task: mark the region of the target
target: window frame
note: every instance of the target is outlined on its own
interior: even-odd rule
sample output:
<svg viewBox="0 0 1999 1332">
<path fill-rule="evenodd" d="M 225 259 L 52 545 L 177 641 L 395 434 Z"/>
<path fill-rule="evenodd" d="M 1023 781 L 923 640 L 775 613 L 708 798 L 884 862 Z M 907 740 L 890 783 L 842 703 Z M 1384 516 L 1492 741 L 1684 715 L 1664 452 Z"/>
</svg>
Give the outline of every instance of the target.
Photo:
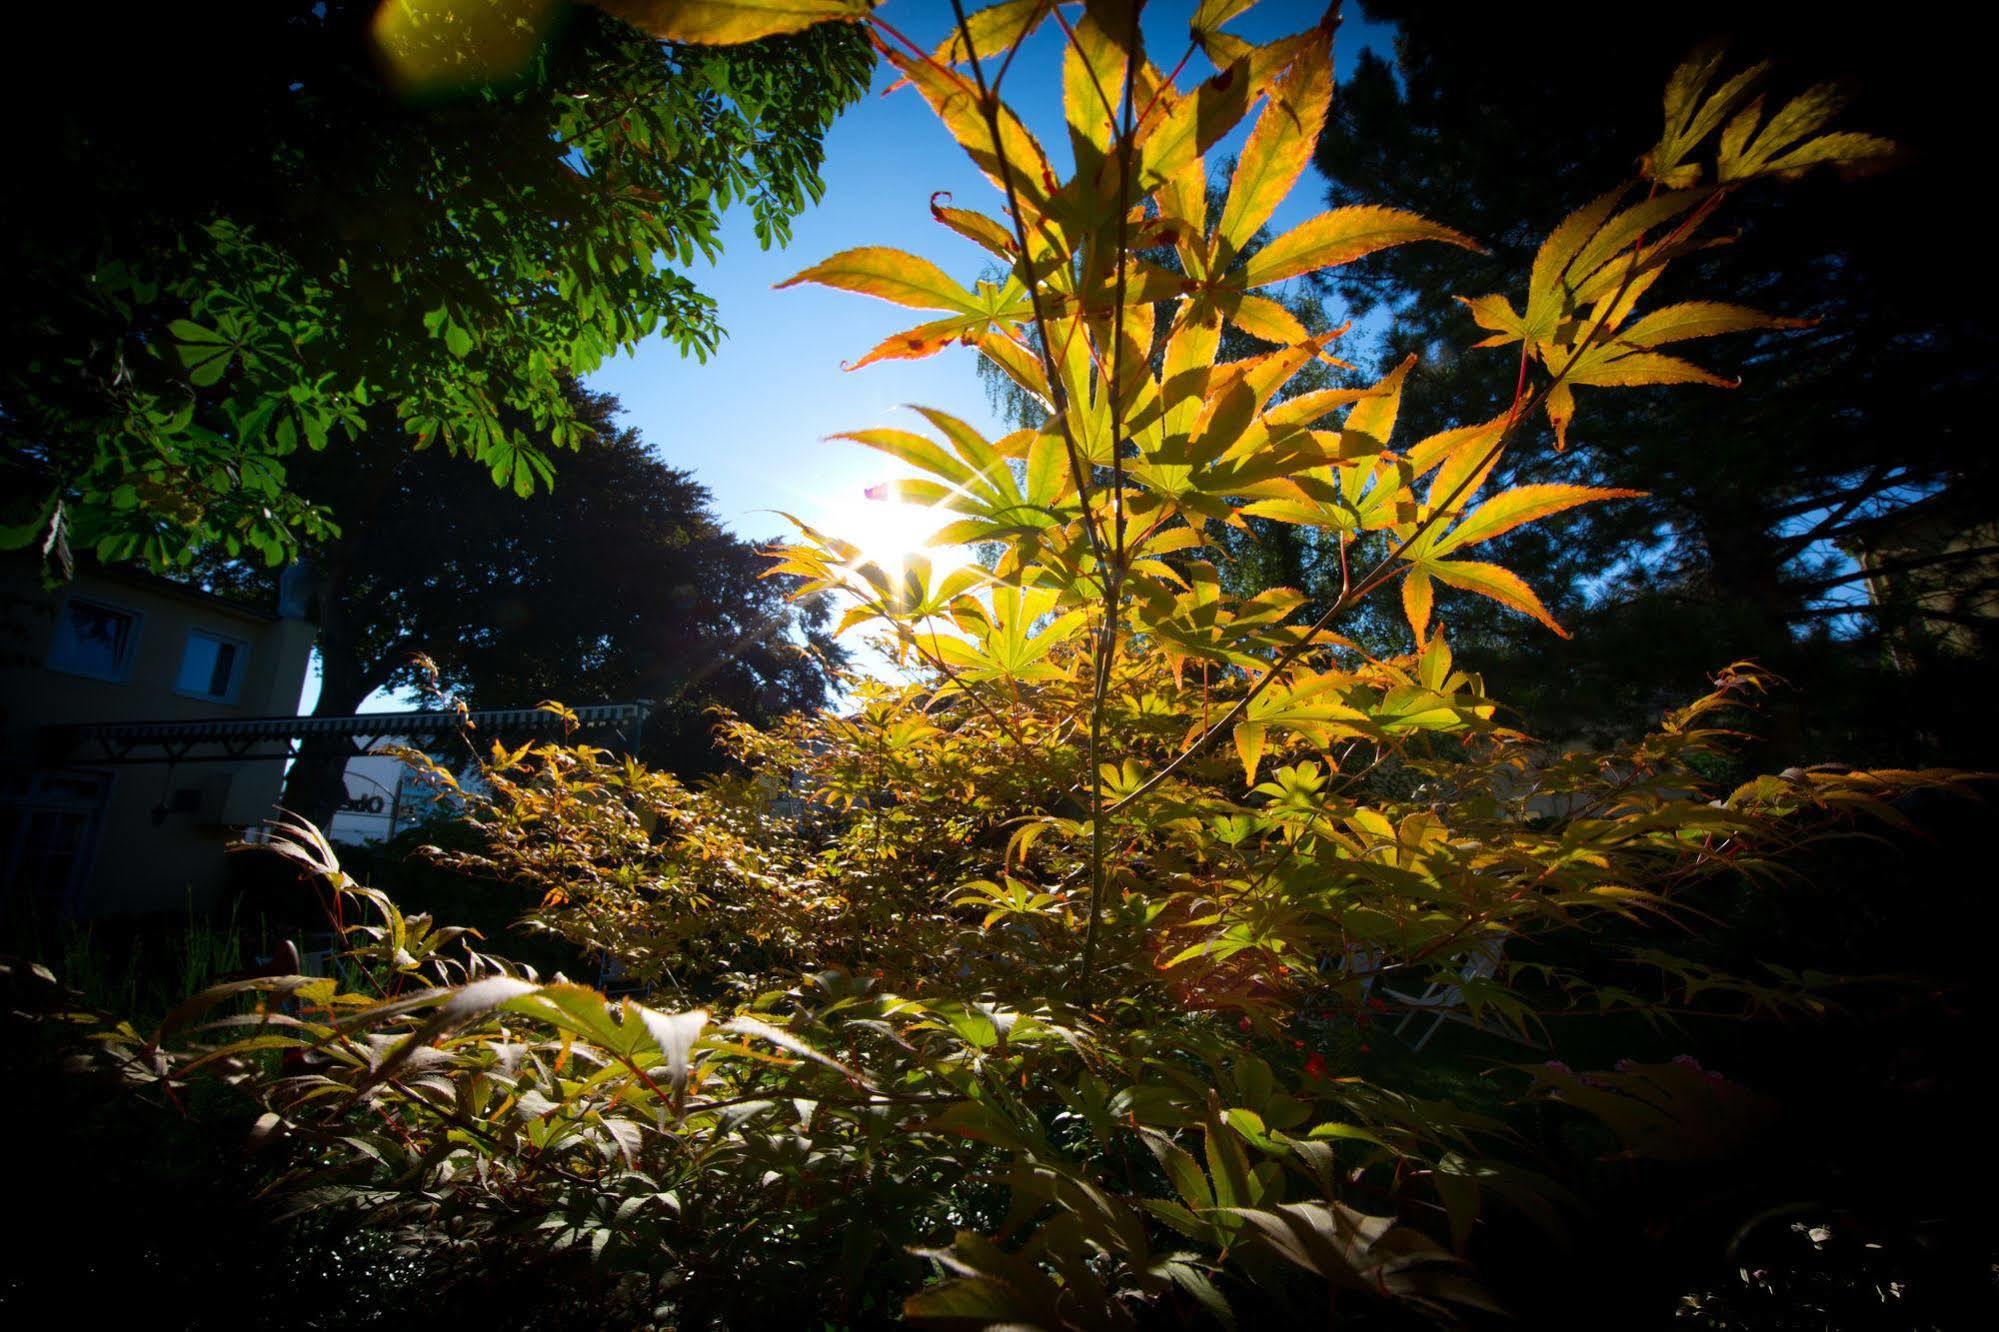
<svg viewBox="0 0 1999 1332">
<path fill-rule="evenodd" d="M 55 628 L 43 661 L 46 669 L 72 677 L 122 685 L 130 682 L 134 665 L 139 654 L 140 641 L 146 618 L 145 612 L 89 596 L 80 596 L 72 593 L 66 595 L 58 607 Z M 127 618 L 132 626 L 126 640 L 124 655 L 110 674 L 57 663 L 58 648 L 71 607 L 80 604 Z"/>
<path fill-rule="evenodd" d="M 78 913 L 102 842 L 116 776 L 100 769 L 35 769 L 25 774 L 25 780 L 0 782 L 0 891 L 5 891 L 8 907 L 32 900 L 49 905 L 65 918 Z M 19 876 L 31 850 L 46 849 L 30 845 L 36 818 L 77 819 L 78 836 L 63 883 L 51 890 L 45 883 L 40 893 L 25 893 Z"/>
<path fill-rule="evenodd" d="M 173 692 L 178 696 L 221 705 L 235 705 L 240 698 L 251 647 L 250 641 L 198 626 L 189 626 L 173 676 Z M 186 668 L 188 649 L 198 637 L 215 643 L 233 646 L 236 651 L 226 692 L 220 695 L 204 691 L 182 688 L 181 678 Z"/>
</svg>

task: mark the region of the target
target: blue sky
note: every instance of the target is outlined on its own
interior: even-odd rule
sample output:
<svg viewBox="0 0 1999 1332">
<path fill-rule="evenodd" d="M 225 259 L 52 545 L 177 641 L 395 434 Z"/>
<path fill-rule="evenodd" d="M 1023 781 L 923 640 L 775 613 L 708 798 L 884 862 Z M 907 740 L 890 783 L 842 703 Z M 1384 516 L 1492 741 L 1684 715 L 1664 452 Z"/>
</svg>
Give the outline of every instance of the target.
<svg viewBox="0 0 1999 1332">
<path fill-rule="evenodd" d="M 860 446 L 824 438 L 843 430 L 913 421 L 903 405 L 921 402 L 999 434 L 975 370 L 976 352 L 957 347 L 921 362 L 881 362 L 851 373 L 841 369 L 891 333 L 922 321 L 921 313 L 855 294 L 806 285 L 777 292 L 773 285 L 837 251 L 868 244 L 899 247 L 933 260 L 969 285 L 991 257 L 932 220 L 928 207 L 932 191 L 949 191 L 957 205 L 999 214 L 1002 201 L 910 88 L 882 97 L 896 71 L 883 64 L 869 96 L 842 115 L 828 136 L 824 200 L 798 219 L 790 248 L 762 252 L 741 208 L 725 220 L 723 256 L 715 266 L 697 264 L 689 274 L 717 303 L 727 338 L 705 365 L 656 339 L 590 377 L 592 387 L 618 395 L 634 425 L 663 459 L 692 471 L 713 493 L 718 517 L 744 538 L 766 538 L 788 530 L 777 508 L 838 531 L 852 524 L 864 489 L 888 475 L 885 458 Z M 1059 164 L 1067 166 L 1059 83 L 1062 31 L 1050 22 L 1029 41 L 1001 90 Z M 1267 0 L 1229 28 L 1250 40 L 1263 41 L 1308 27 L 1323 13 L 1324 3 Z M 1193 0 L 1155 0 L 1144 11 L 1148 49 L 1168 69 L 1186 47 Z M 888 0 L 879 13 L 915 41 L 931 49 L 947 37 L 952 14 L 945 0 Z M 1343 77 L 1366 45 L 1390 55 L 1393 31 L 1350 15 L 1337 36 L 1336 64 Z M 1324 183 L 1310 171 L 1273 220 L 1279 231 L 1324 210 Z M 1213 69 L 1197 54 L 1179 80 L 1183 86 Z M 1238 149 L 1247 125 L 1210 155 L 1211 166 Z"/>
</svg>

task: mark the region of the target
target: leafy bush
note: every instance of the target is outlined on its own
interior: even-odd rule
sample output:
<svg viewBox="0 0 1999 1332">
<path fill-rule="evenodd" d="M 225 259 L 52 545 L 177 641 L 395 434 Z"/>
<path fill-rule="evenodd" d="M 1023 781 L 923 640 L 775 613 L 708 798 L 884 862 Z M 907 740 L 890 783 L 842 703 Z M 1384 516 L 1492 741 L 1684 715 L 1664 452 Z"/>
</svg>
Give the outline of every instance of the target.
<svg viewBox="0 0 1999 1332">
<path fill-rule="evenodd" d="M 1771 892 L 1802 843 L 1898 815 L 1905 792 L 1963 787 L 1956 773 L 1801 770 L 1721 784 L 1732 726 L 1766 681 L 1743 664 L 1633 745 L 1567 754 L 1519 732 L 1447 645 L 1439 591 L 1479 594 L 1556 626 L 1524 582 L 1467 552 L 1495 534 L 1616 492 L 1532 485 L 1477 499 L 1493 464 L 1545 415 L 1559 440 L 1591 390 L 1722 379 L 1659 347 L 1783 320 L 1710 300 L 1641 309 L 1646 293 L 1740 189 L 1814 166 L 1879 158 L 1880 140 L 1828 128 L 1836 101 L 1820 90 L 1776 104 L 1706 50 L 1676 73 L 1644 175 L 1574 212 L 1541 246 L 1521 306 L 1491 294 L 1472 303 L 1494 346 L 1519 345 L 1517 391 L 1486 420 L 1398 442 L 1403 366 L 1375 385 L 1271 396 L 1330 347 L 1257 289 L 1399 243 L 1475 244 L 1430 220 L 1370 206 L 1324 213 L 1230 266 L 1304 168 L 1331 94 L 1331 23 L 1255 48 L 1207 20 L 1242 6 L 1204 4 L 1192 37 L 1223 72 L 1185 91 L 1138 53 L 1134 7 L 1010 2 L 976 14 L 934 55 L 867 18 L 891 60 L 1005 195 L 1001 218 L 938 204 L 937 219 L 988 248 L 1011 276 L 970 290 L 914 255 L 853 249 L 799 275 L 934 312 L 869 360 L 973 343 L 1047 409 L 1042 423 L 992 442 L 945 412 L 923 412 L 934 436 L 878 427 L 852 436 L 925 474 L 899 490 L 939 510 L 939 543 L 996 543 L 991 569 L 914 554 L 894 568 L 806 527 L 775 568 L 838 594 L 907 669 L 899 683 L 856 683 L 853 711 L 723 731 L 741 772 L 698 789 L 582 745 L 496 750 L 473 814 L 483 836 L 439 860 L 530 889 L 533 925 L 616 961 L 634 996 L 538 976 L 348 877 L 312 828 L 278 828 L 273 845 L 324 882 L 359 980 L 252 977 L 201 992 L 148 1032 L 117 1022 L 98 1033 L 103 1056 L 133 1082 L 170 1088 L 220 1074 L 256 1097 L 280 1192 L 299 1210 L 351 1211 L 416 1252 L 481 1268 L 590 1259 L 630 1303 L 681 1326 L 888 1322 L 1093 1328 L 1346 1312 L 1467 1318 L 1498 1304 L 1469 1261 L 1489 1226 L 1560 1228 L 1569 1196 L 1518 1143 L 1499 1090 L 1439 1098 L 1419 1059 L 1373 1060 L 1390 1022 L 1447 1013 L 1490 1037 L 1537 1046 L 1604 1022 L 1819 1011 L 1841 980 L 1776 966 L 1738 974 L 1669 950 L 1699 891 L 1721 880 Z M 1593 1114 L 1625 1154 L 1686 1155 L 1753 1118 L 1757 1097 L 1694 1066 L 1669 1063 L 1579 1075 L 1553 1064 L 1507 1085 L 1547 1115 Z M 1245 513 L 1311 528 L 1351 569 L 1334 604 L 1308 623 L 1287 589 L 1235 598 L 1200 552 Z M 996 93 L 1019 37 L 1051 16 L 1062 25 L 1074 176 L 1065 182 Z M 866 18 L 851 0 L 769 6 L 715 2 L 640 6 L 674 40 L 743 40 L 825 16 Z M 1341 615 L 1396 581 L 1412 638 L 1406 654 L 1370 657 L 1336 632 Z M 1264 102 L 1211 227 L 1203 152 Z M 1225 321 L 1274 346 L 1245 360 L 1215 362 Z M 1170 243 L 1180 274 L 1137 256 Z"/>
</svg>

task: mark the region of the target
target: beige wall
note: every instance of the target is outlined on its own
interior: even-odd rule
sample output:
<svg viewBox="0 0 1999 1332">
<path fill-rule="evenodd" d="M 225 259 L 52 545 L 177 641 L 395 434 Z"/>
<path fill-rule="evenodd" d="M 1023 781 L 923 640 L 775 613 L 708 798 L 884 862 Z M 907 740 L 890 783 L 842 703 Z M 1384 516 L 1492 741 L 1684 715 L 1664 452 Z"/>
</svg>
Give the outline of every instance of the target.
<svg viewBox="0 0 1999 1332">
<path fill-rule="evenodd" d="M 0 840 L 22 837 L 23 801 L 75 777 L 109 781 L 85 870 L 71 887 L 65 908 L 83 915 L 201 908 L 211 904 L 226 875 L 222 847 L 272 812 L 282 786 L 283 764 L 277 761 L 108 764 L 99 753 L 53 748 L 48 728 L 74 724 L 294 716 L 314 636 L 313 626 L 141 575 L 80 568 L 71 585 L 45 590 L 32 563 L 9 563 L 0 573 L 0 786 L 8 798 Z M 123 681 L 96 680 L 50 668 L 49 654 L 61 606 L 75 596 L 140 616 Z M 248 646 L 234 700 L 226 703 L 181 693 L 175 687 L 191 630 L 198 628 Z"/>
</svg>

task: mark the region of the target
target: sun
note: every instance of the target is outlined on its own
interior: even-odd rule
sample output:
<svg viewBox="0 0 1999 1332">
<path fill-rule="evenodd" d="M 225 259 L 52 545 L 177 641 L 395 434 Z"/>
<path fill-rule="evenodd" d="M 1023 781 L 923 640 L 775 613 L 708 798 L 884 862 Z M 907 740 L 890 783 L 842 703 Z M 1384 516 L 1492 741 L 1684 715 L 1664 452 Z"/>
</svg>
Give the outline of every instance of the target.
<svg viewBox="0 0 1999 1332">
<path fill-rule="evenodd" d="M 826 504 L 825 534 L 850 543 L 860 550 L 862 562 L 875 564 L 892 576 L 899 576 L 914 558 L 927 558 L 936 573 L 951 570 L 972 562 L 970 549 L 962 545 L 935 543 L 934 537 L 959 516 L 946 509 L 896 499 L 893 481 L 856 490 Z"/>
</svg>

